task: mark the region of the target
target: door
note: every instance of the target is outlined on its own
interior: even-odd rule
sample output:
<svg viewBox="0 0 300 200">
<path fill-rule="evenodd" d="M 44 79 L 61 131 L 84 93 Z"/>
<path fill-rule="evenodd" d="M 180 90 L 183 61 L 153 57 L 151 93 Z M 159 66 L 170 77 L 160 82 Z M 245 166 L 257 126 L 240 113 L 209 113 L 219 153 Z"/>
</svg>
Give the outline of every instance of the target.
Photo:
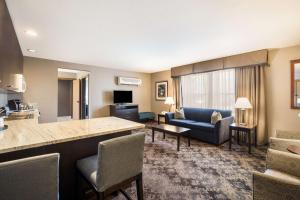
<svg viewBox="0 0 300 200">
<path fill-rule="evenodd" d="M 88 113 L 89 107 L 88 102 L 88 77 L 87 77 L 80 79 L 80 119 L 87 119 L 89 115 Z"/>
<path fill-rule="evenodd" d="M 73 91 L 72 89 L 73 93 L 73 111 L 72 118 L 75 119 L 79 119 L 80 109 L 80 82 L 77 78 L 77 80 L 73 80 Z"/>
</svg>

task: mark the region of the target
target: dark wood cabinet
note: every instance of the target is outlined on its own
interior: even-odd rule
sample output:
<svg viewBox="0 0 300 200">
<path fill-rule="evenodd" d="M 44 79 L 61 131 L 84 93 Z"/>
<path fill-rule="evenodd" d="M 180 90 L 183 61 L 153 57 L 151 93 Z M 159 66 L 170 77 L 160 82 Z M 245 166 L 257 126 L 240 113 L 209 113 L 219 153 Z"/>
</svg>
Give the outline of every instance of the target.
<svg viewBox="0 0 300 200">
<path fill-rule="evenodd" d="M 110 116 L 113 116 L 129 120 L 133 121 L 137 121 L 139 120 L 138 109 L 138 105 L 110 105 Z"/>
<path fill-rule="evenodd" d="M 7 89 L 10 84 L 10 79 L 11 75 L 16 74 L 23 74 L 23 57 L 14 28 L 7 8 L 5 1 L 0 1 L 0 57 L 0 89 Z"/>
</svg>

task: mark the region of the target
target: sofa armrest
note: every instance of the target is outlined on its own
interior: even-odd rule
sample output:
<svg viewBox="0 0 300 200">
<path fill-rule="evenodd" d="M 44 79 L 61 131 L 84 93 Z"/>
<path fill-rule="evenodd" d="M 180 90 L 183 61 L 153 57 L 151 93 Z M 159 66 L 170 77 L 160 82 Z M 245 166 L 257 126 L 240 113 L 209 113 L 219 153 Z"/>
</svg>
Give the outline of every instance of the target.
<svg viewBox="0 0 300 200">
<path fill-rule="evenodd" d="M 218 121 L 215 126 L 217 134 L 218 134 L 217 137 L 219 138 L 219 142 L 218 143 L 220 144 L 228 140 L 229 138 L 229 125 L 234 122 L 234 117 L 232 116 L 224 118 L 223 119 Z"/>
<path fill-rule="evenodd" d="M 270 176 L 270 175 L 258 172 L 253 172 L 253 199 L 255 200 L 272 199 L 297 199 L 300 195 L 300 184 L 296 182 L 278 177 Z"/>
<path fill-rule="evenodd" d="M 270 142 L 269 147 L 272 149 L 286 152 L 290 152 L 286 149 L 291 145 L 293 145 L 300 146 L 300 140 L 285 139 L 279 138 L 270 137 Z"/>
<path fill-rule="evenodd" d="M 165 119 L 167 124 L 169 124 L 170 120 L 173 119 L 174 119 L 174 113 L 173 112 L 169 112 L 165 114 Z"/>
<path fill-rule="evenodd" d="M 294 131 L 290 131 L 276 130 L 276 133 L 275 131 L 276 138 L 289 139 L 293 139 L 298 140 L 296 139 L 300 140 L 300 132 Z"/>
<path fill-rule="evenodd" d="M 268 149 L 266 161 L 267 169 L 271 169 L 286 173 L 297 177 L 298 177 L 300 181 L 300 155 L 295 154 L 291 153 L 284 152 L 271 149 Z"/>
</svg>

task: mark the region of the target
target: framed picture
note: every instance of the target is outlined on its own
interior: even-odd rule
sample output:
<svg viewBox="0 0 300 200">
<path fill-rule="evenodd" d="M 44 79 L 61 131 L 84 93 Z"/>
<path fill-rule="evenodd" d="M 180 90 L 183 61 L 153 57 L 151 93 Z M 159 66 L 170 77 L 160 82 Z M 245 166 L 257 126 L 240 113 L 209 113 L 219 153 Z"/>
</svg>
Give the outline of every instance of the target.
<svg viewBox="0 0 300 200">
<path fill-rule="evenodd" d="M 159 81 L 161 82 L 156 82 L 156 94 L 155 94 L 157 102 L 158 101 L 164 101 L 168 95 L 168 81 Z"/>
</svg>

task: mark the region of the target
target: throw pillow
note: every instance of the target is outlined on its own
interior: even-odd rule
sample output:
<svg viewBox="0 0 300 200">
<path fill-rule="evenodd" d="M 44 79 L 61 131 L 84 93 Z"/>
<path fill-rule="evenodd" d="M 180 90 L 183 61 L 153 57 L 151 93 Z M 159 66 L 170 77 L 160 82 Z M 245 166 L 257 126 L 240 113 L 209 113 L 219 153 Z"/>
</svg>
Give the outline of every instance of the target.
<svg viewBox="0 0 300 200">
<path fill-rule="evenodd" d="M 211 120 L 211 124 L 215 125 L 219 120 L 222 120 L 222 116 L 220 112 L 213 111 L 215 112 L 212 113 Z"/>
<path fill-rule="evenodd" d="M 175 114 L 174 115 L 175 119 L 185 119 L 184 109 L 183 111 L 182 107 L 180 110 L 178 109 L 175 110 Z"/>
</svg>

